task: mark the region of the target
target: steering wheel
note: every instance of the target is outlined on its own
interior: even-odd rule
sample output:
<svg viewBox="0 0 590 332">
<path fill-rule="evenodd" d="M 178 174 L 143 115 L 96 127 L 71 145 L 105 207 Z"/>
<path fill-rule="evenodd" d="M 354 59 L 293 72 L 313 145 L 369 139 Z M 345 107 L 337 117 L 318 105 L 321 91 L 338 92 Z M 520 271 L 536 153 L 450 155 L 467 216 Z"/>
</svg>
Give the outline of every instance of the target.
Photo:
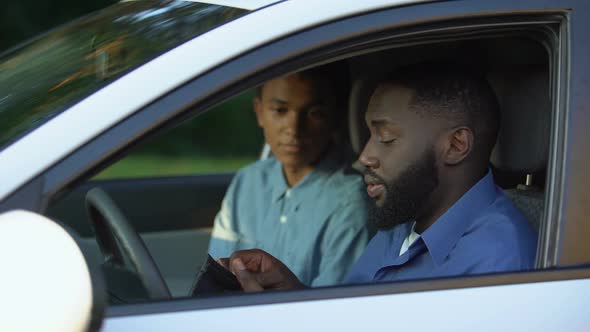
<svg viewBox="0 0 590 332">
<path fill-rule="evenodd" d="M 151 299 L 171 299 L 169 290 L 153 259 L 142 240 L 118 207 L 105 191 L 97 187 L 90 190 L 86 195 L 86 207 L 92 226 L 95 231 L 98 244 L 105 258 L 105 263 L 125 268 L 129 268 L 136 273 Z"/>
</svg>

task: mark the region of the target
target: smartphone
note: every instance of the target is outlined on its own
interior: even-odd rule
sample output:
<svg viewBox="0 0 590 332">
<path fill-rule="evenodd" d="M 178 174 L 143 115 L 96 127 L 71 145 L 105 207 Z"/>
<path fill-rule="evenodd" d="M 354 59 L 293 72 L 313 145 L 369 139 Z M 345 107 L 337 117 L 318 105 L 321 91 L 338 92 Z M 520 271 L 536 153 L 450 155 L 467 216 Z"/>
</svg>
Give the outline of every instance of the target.
<svg viewBox="0 0 590 332">
<path fill-rule="evenodd" d="M 190 293 L 191 296 L 198 296 L 206 294 L 221 293 L 238 291 L 243 290 L 235 275 L 216 261 L 209 255 L 208 256 L 205 262 L 202 266 L 197 275 Z"/>
</svg>

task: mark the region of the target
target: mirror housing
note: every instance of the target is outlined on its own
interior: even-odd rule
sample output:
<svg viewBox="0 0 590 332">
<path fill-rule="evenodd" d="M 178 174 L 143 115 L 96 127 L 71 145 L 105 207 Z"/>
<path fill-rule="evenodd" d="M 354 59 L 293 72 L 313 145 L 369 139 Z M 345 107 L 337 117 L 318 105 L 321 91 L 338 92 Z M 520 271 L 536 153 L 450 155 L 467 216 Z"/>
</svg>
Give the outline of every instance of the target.
<svg viewBox="0 0 590 332">
<path fill-rule="evenodd" d="M 2 265 L 0 272 L 0 311 L 3 317 L 0 321 L 0 331 L 76 331 L 99 330 L 104 313 L 103 289 L 97 289 L 99 276 L 91 272 L 83 254 L 75 239 L 76 235 L 46 217 L 29 211 L 16 210 L 0 214 L 0 261 Z"/>
</svg>

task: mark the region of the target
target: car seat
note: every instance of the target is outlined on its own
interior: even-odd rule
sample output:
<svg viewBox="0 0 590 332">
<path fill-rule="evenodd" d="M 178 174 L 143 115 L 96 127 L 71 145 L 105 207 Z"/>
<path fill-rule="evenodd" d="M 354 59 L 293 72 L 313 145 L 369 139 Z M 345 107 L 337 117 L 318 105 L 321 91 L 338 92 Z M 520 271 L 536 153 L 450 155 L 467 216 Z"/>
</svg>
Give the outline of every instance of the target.
<svg viewBox="0 0 590 332">
<path fill-rule="evenodd" d="M 490 73 L 488 78 L 497 95 L 501 110 L 502 120 L 497 142 L 491 156 L 491 161 L 498 172 L 509 172 L 519 174 L 522 178 L 515 188 L 506 189 L 505 192 L 538 231 L 544 207 L 544 197 L 543 178 L 548 159 L 551 116 L 551 107 L 548 75 L 545 67 L 536 66 L 522 67 Z"/>
</svg>

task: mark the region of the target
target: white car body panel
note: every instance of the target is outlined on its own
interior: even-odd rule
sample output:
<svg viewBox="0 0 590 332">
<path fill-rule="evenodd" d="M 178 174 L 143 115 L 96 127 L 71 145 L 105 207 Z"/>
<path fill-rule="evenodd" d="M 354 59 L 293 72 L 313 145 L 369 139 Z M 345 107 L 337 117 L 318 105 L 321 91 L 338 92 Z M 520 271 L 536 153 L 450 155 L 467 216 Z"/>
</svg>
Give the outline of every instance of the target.
<svg viewBox="0 0 590 332">
<path fill-rule="evenodd" d="M 590 315 L 580 315 L 582 309 L 590 307 L 590 279 L 573 280 L 460 289 L 313 301 L 207 310 L 166 313 L 109 318 L 104 321 L 103 332 L 140 330 L 145 331 L 238 331 L 274 332 L 278 330 L 283 332 L 320 331 L 461 331 L 588 331 L 590 327 Z"/>
<path fill-rule="evenodd" d="M 343 17 L 382 8 L 421 2 L 424 0 L 366 0 L 362 1 L 350 0 L 300 0 L 282 2 L 247 15 L 202 35 L 170 51 L 147 63 L 83 100 L 62 113 L 0 152 L 0 174 L 12 174 L 0 181 L 0 200 L 4 199 L 16 189 L 102 132 L 166 93 L 212 68 L 233 58 L 268 42 L 305 28 Z M 272 29 L 261 29 L 261 24 L 272 27 Z"/>
<path fill-rule="evenodd" d="M 2 274 L 0 286 L 2 319 L 0 319 L 0 331 L 85 331 L 90 323 L 93 295 L 91 277 L 83 255 L 75 240 L 60 226 L 46 217 L 27 211 L 16 210 L 0 214 L 0 260 L 2 264 Z"/>
</svg>

